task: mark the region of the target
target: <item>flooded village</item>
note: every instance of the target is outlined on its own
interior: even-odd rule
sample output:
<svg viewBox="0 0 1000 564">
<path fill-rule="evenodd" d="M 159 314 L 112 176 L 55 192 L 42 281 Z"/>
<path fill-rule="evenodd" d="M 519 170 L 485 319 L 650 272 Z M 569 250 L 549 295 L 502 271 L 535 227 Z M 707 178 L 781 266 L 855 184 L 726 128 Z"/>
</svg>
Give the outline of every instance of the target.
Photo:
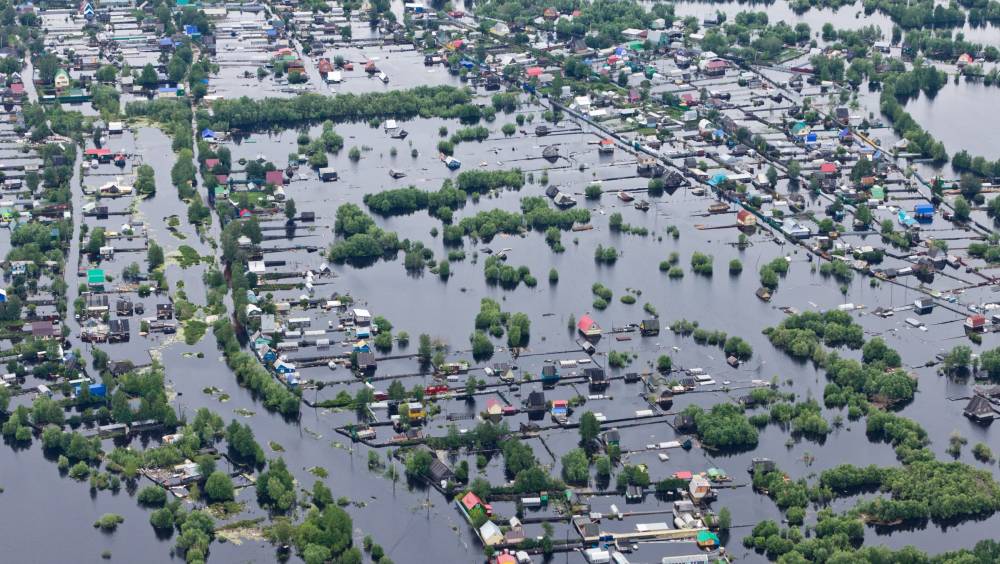
<svg viewBox="0 0 1000 564">
<path fill-rule="evenodd" d="M 555 3 L 491 0 L 473 4 L 333 0 L 242 2 L 85 0 L 2 3 L 0 54 L 0 268 L 2 448 L 0 498 L 10 517 L 1 546 L 10 562 L 211 561 L 580 563 L 809 562 L 996 562 L 1000 488 L 993 421 L 1000 413 L 999 159 L 990 140 L 1000 47 L 995 3 L 715 3 L 612 0 Z"/>
</svg>

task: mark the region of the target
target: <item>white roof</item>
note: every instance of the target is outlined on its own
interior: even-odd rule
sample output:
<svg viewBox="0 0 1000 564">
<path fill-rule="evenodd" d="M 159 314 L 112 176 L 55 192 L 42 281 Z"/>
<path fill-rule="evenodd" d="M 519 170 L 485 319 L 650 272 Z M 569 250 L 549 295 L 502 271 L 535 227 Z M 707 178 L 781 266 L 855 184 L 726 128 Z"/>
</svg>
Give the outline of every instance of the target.
<svg viewBox="0 0 1000 564">
<path fill-rule="evenodd" d="M 370 313 L 367 309 L 363 309 L 357 308 L 353 310 L 353 315 L 356 317 L 371 317 Z"/>
</svg>

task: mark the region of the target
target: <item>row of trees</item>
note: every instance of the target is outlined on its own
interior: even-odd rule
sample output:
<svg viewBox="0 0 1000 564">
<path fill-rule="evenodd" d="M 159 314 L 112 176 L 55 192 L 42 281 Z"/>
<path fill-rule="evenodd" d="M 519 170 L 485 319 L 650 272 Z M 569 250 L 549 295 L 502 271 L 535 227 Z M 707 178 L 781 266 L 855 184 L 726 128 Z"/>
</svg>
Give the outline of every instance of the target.
<svg viewBox="0 0 1000 564">
<path fill-rule="evenodd" d="M 479 120 L 481 113 L 477 106 L 470 104 L 471 97 L 467 90 L 442 86 L 438 87 L 418 87 L 413 89 L 361 94 L 342 94 L 331 96 L 309 93 L 290 98 L 268 98 L 256 100 L 244 97 L 232 100 L 222 100 L 213 105 L 212 115 L 199 115 L 199 128 L 254 130 L 294 126 L 299 124 L 329 120 L 334 122 L 365 121 L 372 118 L 387 118 L 402 119 L 416 117 L 458 118 L 473 123 Z"/>
</svg>

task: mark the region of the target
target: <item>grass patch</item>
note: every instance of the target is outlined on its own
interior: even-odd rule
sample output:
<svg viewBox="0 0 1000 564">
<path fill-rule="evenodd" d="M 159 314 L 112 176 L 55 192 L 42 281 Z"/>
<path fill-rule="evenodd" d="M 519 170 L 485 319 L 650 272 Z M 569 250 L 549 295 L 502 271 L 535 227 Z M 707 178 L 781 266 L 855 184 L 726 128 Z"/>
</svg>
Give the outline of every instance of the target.
<svg viewBox="0 0 1000 564">
<path fill-rule="evenodd" d="M 201 262 L 202 258 L 195 249 L 186 245 L 180 245 L 179 250 L 180 256 L 178 260 L 179 263 L 182 268 L 186 268 L 198 265 Z"/>
<path fill-rule="evenodd" d="M 196 319 L 190 319 L 185 322 L 183 327 L 185 344 L 190 345 L 194 345 L 203 337 L 207 329 L 207 324 L 203 321 Z"/>
</svg>

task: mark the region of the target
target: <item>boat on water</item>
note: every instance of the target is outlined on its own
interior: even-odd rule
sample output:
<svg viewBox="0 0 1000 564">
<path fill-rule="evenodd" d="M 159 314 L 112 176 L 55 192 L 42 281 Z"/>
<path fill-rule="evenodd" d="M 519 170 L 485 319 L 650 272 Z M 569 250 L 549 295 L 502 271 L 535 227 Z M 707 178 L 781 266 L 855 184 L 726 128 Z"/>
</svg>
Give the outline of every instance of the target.
<svg viewBox="0 0 1000 564">
<path fill-rule="evenodd" d="M 535 134 L 538 136 L 543 136 L 547 135 L 550 131 L 548 127 L 544 125 L 540 125 L 535 128 Z"/>
<path fill-rule="evenodd" d="M 387 74 L 383 72 L 379 71 L 376 76 L 382 81 L 382 82 L 387 84 L 389 82 L 389 78 Z"/>
<path fill-rule="evenodd" d="M 716 203 L 710 205 L 708 209 L 709 213 L 714 214 L 718 214 L 727 212 L 730 208 L 728 204 L 720 202 Z"/>
<path fill-rule="evenodd" d="M 635 202 L 634 207 L 641 211 L 648 211 L 650 208 L 650 203 L 646 200 L 640 200 Z"/>
<path fill-rule="evenodd" d="M 545 147 L 541 155 L 547 160 L 551 162 L 555 162 L 559 156 L 559 151 L 558 146 L 554 145 L 550 145 Z"/>
<path fill-rule="evenodd" d="M 404 139 L 409 133 L 404 129 L 400 128 L 393 131 L 390 135 L 391 138 L 398 139 Z"/>
<path fill-rule="evenodd" d="M 344 64 L 343 69 L 347 71 L 354 71 L 354 64 L 349 62 Z"/>
<path fill-rule="evenodd" d="M 623 190 L 617 192 L 617 196 L 621 201 L 626 202 L 631 202 L 635 199 L 632 195 L 628 193 Z"/>
<path fill-rule="evenodd" d="M 401 178 L 406 176 L 406 173 L 404 172 L 393 169 L 390 169 L 389 174 L 392 178 L 396 179 Z"/>
</svg>

